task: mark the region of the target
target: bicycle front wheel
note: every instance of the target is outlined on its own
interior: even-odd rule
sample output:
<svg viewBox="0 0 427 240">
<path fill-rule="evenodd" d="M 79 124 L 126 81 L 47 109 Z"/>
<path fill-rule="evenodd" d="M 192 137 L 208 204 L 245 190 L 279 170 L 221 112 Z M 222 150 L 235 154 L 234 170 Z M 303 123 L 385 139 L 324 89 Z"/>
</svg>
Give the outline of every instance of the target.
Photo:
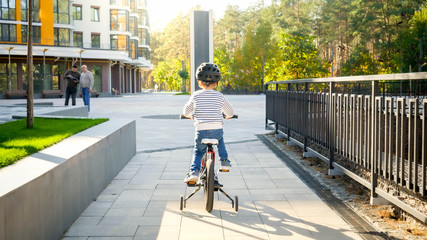
<svg viewBox="0 0 427 240">
<path fill-rule="evenodd" d="M 206 179 L 204 187 L 205 195 L 206 211 L 211 212 L 213 208 L 214 194 L 214 174 L 215 176 L 214 169 L 214 163 L 212 159 L 207 159 L 206 164 Z"/>
</svg>

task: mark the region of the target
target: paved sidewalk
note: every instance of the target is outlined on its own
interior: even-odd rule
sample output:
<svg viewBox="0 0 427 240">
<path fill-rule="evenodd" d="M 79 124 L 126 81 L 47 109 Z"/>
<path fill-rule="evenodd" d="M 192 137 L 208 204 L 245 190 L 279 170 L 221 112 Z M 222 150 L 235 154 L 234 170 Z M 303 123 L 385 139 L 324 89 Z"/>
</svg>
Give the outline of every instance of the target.
<svg viewBox="0 0 427 240">
<path fill-rule="evenodd" d="M 225 123 L 225 140 L 233 166 L 229 173 L 219 173 L 219 179 L 228 195 L 239 197 L 239 211 L 235 212 L 228 199 L 220 193 L 215 193 L 214 209 L 208 214 L 204 209 L 204 198 L 202 190 L 189 200 L 183 212 L 179 210 L 180 195 L 189 195 L 195 188 L 188 188 L 182 181 L 190 165 L 194 131 L 191 121 L 172 119 L 180 113 L 189 96 L 175 96 L 168 94 L 147 94 L 116 98 L 103 98 L 91 99 L 91 117 L 127 118 L 136 119 L 137 137 L 137 154 L 88 208 L 80 216 L 64 235 L 63 240 L 130 239 L 177 239 L 181 240 L 190 239 L 233 239 L 360 239 L 359 234 L 326 204 L 255 136 L 266 132 L 264 128 L 265 96 L 227 96 L 239 116 L 238 120 L 230 120 Z M 56 105 L 63 105 L 63 99 L 48 99 Z M 77 105 L 82 105 L 80 98 Z"/>
<path fill-rule="evenodd" d="M 187 207 L 181 212 L 179 208 L 179 195 L 188 194 L 195 188 L 188 188 L 181 182 L 188 168 L 192 150 L 188 149 L 137 154 L 100 196 L 92 203 L 66 233 L 64 239 L 105 239 L 143 239 L 178 239 L 182 240 L 191 239 L 291 239 L 360 239 L 353 229 L 324 203 L 262 143 L 256 140 L 237 144 L 229 144 L 228 147 L 233 167 L 230 173 L 220 173 L 219 179 L 224 185 L 224 190 L 230 195 L 239 197 L 239 211 L 235 213 L 230 203 L 222 194 L 216 194 L 213 212 L 207 213 L 204 209 L 204 200 L 202 190 L 188 201 Z"/>
</svg>

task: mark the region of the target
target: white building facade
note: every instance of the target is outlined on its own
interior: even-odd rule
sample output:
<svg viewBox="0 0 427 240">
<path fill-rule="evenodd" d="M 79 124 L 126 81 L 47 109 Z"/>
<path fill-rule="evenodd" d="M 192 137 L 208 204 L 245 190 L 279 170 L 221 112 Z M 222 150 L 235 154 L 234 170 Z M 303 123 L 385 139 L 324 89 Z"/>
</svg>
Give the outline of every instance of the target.
<svg viewBox="0 0 427 240">
<path fill-rule="evenodd" d="M 34 91 L 36 98 L 45 89 L 58 89 L 64 92 L 66 87 L 62 74 L 73 65 L 86 65 L 94 73 L 95 79 L 94 89 L 101 95 L 109 95 L 113 93 L 113 89 L 121 93 L 138 93 L 147 84 L 152 68 L 150 60 L 150 43 L 149 20 L 146 0 L 34 0 L 36 8 L 33 19 L 34 23 L 33 50 L 35 71 L 34 72 Z M 27 22 L 25 16 L 26 0 L 8 0 L 0 3 L 2 10 L 9 10 L 8 15 L 0 14 L 0 28 L 8 30 L 11 36 L 6 37 L 0 34 L 0 96 L 4 95 L 7 90 L 25 90 L 26 63 L 24 59 L 27 50 L 25 30 Z M 3 2 L 8 2 L 5 7 Z"/>
</svg>

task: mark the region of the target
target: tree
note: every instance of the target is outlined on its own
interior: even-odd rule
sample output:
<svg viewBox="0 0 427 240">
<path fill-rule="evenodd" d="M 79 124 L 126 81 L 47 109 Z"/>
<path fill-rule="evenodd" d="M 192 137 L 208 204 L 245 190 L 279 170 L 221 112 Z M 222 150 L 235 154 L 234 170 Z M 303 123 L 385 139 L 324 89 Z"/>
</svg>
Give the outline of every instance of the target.
<svg viewBox="0 0 427 240">
<path fill-rule="evenodd" d="M 27 56 L 28 69 L 27 80 L 27 128 L 33 128 L 34 122 L 33 98 L 33 92 L 34 94 L 33 85 L 33 65 L 32 44 L 32 18 L 33 0 L 29 0 L 28 11 L 28 16 L 30 16 L 28 19 L 28 27 L 27 48 L 28 49 Z"/>
<path fill-rule="evenodd" d="M 280 60 L 281 64 L 277 66 L 276 72 L 282 80 L 293 79 L 300 79 L 309 78 L 324 77 L 328 74 L 328 70 L 326 68 L 326 63 L 318 58 L 318 53 L 314 41 L 315 37 L 297 34 L 289 34 L 283 33 L 279 42 Z"/>
<path fill-rule="evenodd" d="M 401 72 L 418 71 L 422 71 L 424 65 L 427 60 L 427 5 L 424 5 L 422 9 L 414 13 L 413 17 L 408 23 L 408 27 L 400 32 L 398 36 L 394 42 L 394 49 L 396 49 L 396 53 L 393 60 L 397 71 Z"/>
<path fill-rule="evenodd" d="M 189 42 L 190 44 L 189 31 L 189 14 L 186 15 L 180 14 L 169 23 L 162 32 L 152 34 L 153 50 L 152 56 L 153 68 L 153 81 L 157 82 L 159 85 L 162 84 L 165 90 L 181 90 L 178 86 L 182 86 L 182 79 L 178 73 L 181 69 L 181 61 L 188 65 L 190 61 L 190 49 Z"/>
<path fill-rule="evenodd" d="M 246 27 L 244 41 L 241 51 L 238 51 L 239 57 L 238 66 L 241 70 L 241 77 L 247 87 L 252 90 L 258 89 L 258 90 L 262 91 L 263 86 L 264 82 L 264 70 L 266 58 L 268 57 L 270 48 L 272 31 L 272 27 L 270 23 L 259 18 L 257 22 L 251 21 Z"/>
<path fill-rule="evenodd" d="M 186 91 L 186 84 L 187 86 L 186 82 L 189 76 L 189 74 L 187 70 L 186 71 L 186 66 L 184 62 L 185 61 L 181 61 L 182 65 L 182 68 L 179 72 L 178 70 L 178 74 L 182 79 L 182 92 L 185 93 Z"/>
<path fill-rule="evenodd" d="M 245 17 L 243 13 L 238 6 L 227 5 L 227 9 L 225 10 L 223 18 L 216 22 L 214 30 L 214 43 L 217 48 L 225 48 L 230 54 L 234 54 L 236 50 L 240 47 L 242 35 L 245 24 Z"/>
</svg>

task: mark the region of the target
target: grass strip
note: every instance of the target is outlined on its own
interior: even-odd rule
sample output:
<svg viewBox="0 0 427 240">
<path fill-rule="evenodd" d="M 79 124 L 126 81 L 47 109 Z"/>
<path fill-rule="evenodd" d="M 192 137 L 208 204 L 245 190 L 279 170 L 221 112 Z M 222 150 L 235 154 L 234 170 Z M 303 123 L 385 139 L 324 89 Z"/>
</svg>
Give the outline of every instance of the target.
<svg viewBox="0 0 427 240">
<path fill-rule="evenodd" d="M 91 127 L 107 121 L 109 119 L 81 119 L 65 118 L 61 119 L 55 118 L 34 118 L 34 125 L 32 129 L 28 129 L 26 126 L 26 119 L 0 124 L 0 168 L 10 165 L 23 158 L 55 144 L 68 137 Z"/>
</svg>

